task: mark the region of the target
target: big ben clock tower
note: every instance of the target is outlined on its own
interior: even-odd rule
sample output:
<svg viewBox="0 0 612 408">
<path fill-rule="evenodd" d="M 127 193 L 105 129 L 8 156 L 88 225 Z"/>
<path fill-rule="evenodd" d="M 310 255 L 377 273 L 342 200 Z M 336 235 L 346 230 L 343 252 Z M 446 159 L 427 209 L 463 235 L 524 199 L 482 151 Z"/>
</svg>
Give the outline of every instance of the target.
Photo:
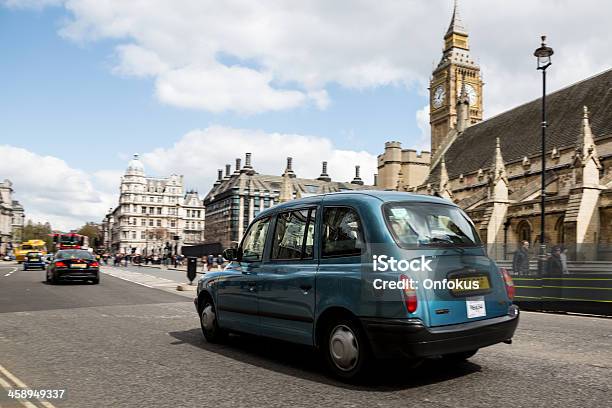
<svg viewBox="0 0 612 408">
<path fill-rule="evenodd" d="M 433 155 L 446 137 L 450 130 L 456 127 L 457 105 L 457 100 L 462 87 L 462 81 L 465 81 L 465 87 L 469 100 L 469 109 L 470 125 L 482 120 L 483 109 L 482 104 L 482 92 L 483 84 L 480 72 L 480 68 L 471 57 L 468 40 L 468 34 L 460 19 L 455 1 L 453 15 L 448 29 L 444 37 L 444 51 L 440 62 L 433 72 L 430 84 L 430 114 L 431 136 L 431 149 Z"/>
</svg>

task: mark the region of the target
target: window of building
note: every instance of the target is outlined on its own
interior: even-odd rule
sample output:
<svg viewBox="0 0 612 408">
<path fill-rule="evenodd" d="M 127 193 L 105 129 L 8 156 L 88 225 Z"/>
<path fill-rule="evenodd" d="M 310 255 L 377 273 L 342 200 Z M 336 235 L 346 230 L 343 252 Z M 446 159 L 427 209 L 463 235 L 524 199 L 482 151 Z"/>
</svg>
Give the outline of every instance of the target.
<svg viewBox="0 0 612 408">
<path fill-rule="evenodd" d="M 273 239 L 272 252 L 272 259 L 286 260 L 295 259 L 308 259 L 313 257 L 314 229 L 315 209 L 305 209 L 303 210 L 295 211 L 284 213 L 278 215 Z"/>
<path fill-rule="evenodd" d="M 361 251 L 364 246 L 363 232 L 359 218 L 355 210 L 345 207 L 325 207 L 323 217 L 322 244 L 322 256 L 326 257 L 341 256 L 351 256 L 360 255 Z"/>
<path fill-rule="evenodd" d="M 141 208 L 141 212 L 144 214 L 146 214 L 147 211 L 145 206 L 144 206 L 142 207 Z"/>
<path fill-rule="evenodd" d="M 262 259 L 265 242 L 270 219 L 266 218 L 255 222 L 248 231 L 244 239 L 242 247 L 242 261 L 247 262 L 259 261 Z"/>
<path fill-rule="evenodd" d="M 142 218 L 144 219 L 141 219 L 141 226 L 146 226 L 146 219 Z"/>
<path fill-rule="evenodd" d="M 131 235 L 132 239 L 136 239 L 136 231 L 132 231 Z"/>
<path fill-rule="evenodd" d="M 146 239 L 146 233 L 145 231 L 141 231 L 141 239 Z"/>
<path fill-rule="evenodd" d="M 161 227 L 161 220 L 158 219 L 156 225 L 157 223 L 157 227 Z"/>
<path fill-rule="evenodd" d="M 160 215 L 162 214 L 162 209 L 161 207 L 157 207 L 157 214 Z"/>
<path fill-rule="evenodd" d="M 154 226 L 154 220 L 150 219 L 149 222 L 149 226 L 152 226 L 150 227 Z"/>
<path fill-rule="evenodd" d="M 176 228 L 176 220 L 171 220 L 170 224 L 171 226 L 171 228 Z"/>
</svg>

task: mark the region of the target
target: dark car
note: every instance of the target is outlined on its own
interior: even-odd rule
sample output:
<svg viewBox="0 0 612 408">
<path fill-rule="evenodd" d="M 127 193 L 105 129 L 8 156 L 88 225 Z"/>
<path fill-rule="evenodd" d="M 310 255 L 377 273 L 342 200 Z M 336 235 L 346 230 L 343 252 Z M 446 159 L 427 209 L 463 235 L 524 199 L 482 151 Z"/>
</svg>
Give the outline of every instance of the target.
<svg viewBox="0 0 612 408">
<path fill-rule="evenodd" d="M 23 270 L 36 269 L 40 269 L 44 270 L 46 266 L 43 253 L 39 252 L 28 252 L 24 258 Z"/>
<path fill-rule="evenodd" d="M 77 250 L 71 249 L 69 250 L 61 250 L 56 253 L 54 259 L 48 266 L 46 278 L 47 282 L 57 283 L 61 280 L 83 280 L 90 281 L 95 284 L 99 284 L 99 263 L 91 253 L 85 250 Z"/>
</svg>

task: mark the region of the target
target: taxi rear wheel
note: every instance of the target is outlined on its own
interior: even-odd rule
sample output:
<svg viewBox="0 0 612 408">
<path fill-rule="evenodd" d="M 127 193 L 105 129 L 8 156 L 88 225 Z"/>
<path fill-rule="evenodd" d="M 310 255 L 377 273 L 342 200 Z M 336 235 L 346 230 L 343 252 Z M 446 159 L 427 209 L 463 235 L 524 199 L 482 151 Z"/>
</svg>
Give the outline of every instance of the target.
<svg viewBox="0 0 612 408">
<path fill-rule="evenodd" d="M 340 319 L 327 326 L 326 334 L 321 343 L 321 348 L 329 370 L 338 378 L 349 381 L 357 381 L 365 377 L 366 373 L 372 362 L 372 358 L 367 339 L 360 325 L 352 319 Z"/>
</svg>

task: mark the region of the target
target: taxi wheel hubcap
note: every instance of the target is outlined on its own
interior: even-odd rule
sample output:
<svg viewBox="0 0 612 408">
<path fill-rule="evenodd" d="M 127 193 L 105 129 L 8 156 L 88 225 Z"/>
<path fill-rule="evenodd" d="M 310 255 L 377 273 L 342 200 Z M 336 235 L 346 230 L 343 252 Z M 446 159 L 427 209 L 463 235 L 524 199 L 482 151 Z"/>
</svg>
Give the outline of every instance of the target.
<svg viewBox="0 0 612 408">
<path fill-rule="evenodd" d="M 329 352 L 332 360 L 338 368 L 344 371 L 349 371 L 354 368 L 357 364 L 359 356 L 359 345 L 355 334 L 347 325 L 338 325 L 332 330 L 329 342 Z"/>
<path fill-rule="evenodd" d="M 212 305 L 208 304 L 207 304 L 203 310 L 201 316 L 201 323 L 205 330 L 210 331 L 214 329 L 215 315 Z"/>
</svg>

